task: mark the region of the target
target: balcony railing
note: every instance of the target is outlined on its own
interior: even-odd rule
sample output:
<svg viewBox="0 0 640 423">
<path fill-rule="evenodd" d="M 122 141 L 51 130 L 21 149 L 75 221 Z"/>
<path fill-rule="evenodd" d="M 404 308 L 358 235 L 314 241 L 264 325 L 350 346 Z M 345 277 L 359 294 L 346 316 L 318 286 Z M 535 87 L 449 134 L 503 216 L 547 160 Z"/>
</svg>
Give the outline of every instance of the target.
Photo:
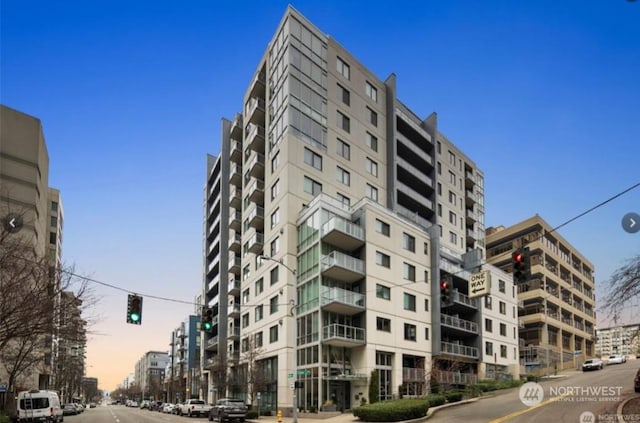
<svg viewBox="0 0 640 423">
<path fill-rule="evenodd" d="M 365 329 L 357 327 L 335 323 L 323 327 L 323 340 L 328 341 L 333 339 L 346 341 L 349 343 L 365 344 Z"/>
<path fill-rule="evenodd" d="M 326 287 L 322 289 L 321 300 L 321 305 L 325 305 L 330 303 L 337 302 L 355 307 L 361 308 L 365 308 L 365 295 L 355 292 L 335 287 Z"/>
<path fill-rule="evenodd" d="M 464 356 L 462 357 L 479 358 L 479 352 L 478 348 L 468 346 L 464 345 L 445 342 L 441 342 L 441 352 L 453 355 Z"/>
<path fill-rule="evenodd" d="M 437 380 L 441 383 L 453 385 L 472 385 L 477 383 L 478 379 L 477 375 L 469 373 L 464 373 L 448 371 L 439 371 L 437 374 Z"/>
<path fill-rule="evenodd" d="M 338 216 L 334 216 L 322 225 L 321 233 L 324 241 L 335 245 L 339 245 L 342 249 L 351 251 L 364 243 L 364 229 L 360 226 L 343 218 Z"/>
<path fill-rule="evenodd" d="M 327 272 L 332 274 L 331 277 L 349 282 L 353 282 L 364 275 L 364 262 L 359 259 L 337 251 L 333 251 L 328 255 L 322 256 L 321 263 L 322 272 Z M 336 271 L 329 272 L 332 268 Z"/>
<path fill-rule="evenodd" d="M 425 369 L 421 368 L 415 368 L 403 367 L 402 371 L 403 375 L 402 378 L 403 382 L 424 382 L 426 379 L 426 373 Z"/>
<path fill-rule="evenodd" d="M 466 320 L 453 316 L 445 314 L 441 314 L 441 323 L 448 326 L 458 328 L 469 332 L 476 333 L 478 332 L 478 325 L 474 322 Z"/>
<path fill-rule="evenodd" d="M 478 300 L 474 298 L 474 299 L 470 298 L 466 295 L 456 290 L 455 290 L 452 297 L 453 301 L 459 303 L 467 305 L 470 307 L 478 309 Z"/>
</svg>

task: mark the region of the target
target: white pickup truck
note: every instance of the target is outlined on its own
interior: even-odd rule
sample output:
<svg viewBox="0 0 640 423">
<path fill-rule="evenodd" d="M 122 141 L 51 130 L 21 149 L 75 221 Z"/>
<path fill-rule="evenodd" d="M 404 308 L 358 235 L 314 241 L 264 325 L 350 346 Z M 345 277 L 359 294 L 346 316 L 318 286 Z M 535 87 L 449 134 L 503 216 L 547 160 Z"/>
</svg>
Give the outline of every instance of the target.
<svg viewBox="0 0 640 423">
<path fill-rule="evenodd" d="M 195 399 L 190 399 L 183 403 L 178 405 L 177 408 L 178 409 L 177 414 L 183 416 L 185 415 L 189 417 L 196 416 L 208 416 L 211 407 L 203 400 Z"/>
</svg>

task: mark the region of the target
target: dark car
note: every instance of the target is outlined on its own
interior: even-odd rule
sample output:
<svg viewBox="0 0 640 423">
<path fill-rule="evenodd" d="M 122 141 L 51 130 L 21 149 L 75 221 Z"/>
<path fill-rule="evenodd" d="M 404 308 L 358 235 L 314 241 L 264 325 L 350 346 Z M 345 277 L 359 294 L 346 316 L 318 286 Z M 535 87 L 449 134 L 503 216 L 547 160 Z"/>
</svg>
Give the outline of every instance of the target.
<svg viewBox="0 0 640 423">
<path fill-rule="evenodd" d="M 221 423 L 227 420 L 237 420 L 240 422 L 244 422 L 247 415 L 248 408 L 242 399 L 224 398 L 218 400 L 214 406 L 209 410 L 209 421 L 217 420 Z"/>
<path fill-rule="evenodd" d="M 635 392 L 640 392 L 640 368 L 635 375 L 634 384 L 634 388 Z"/>
<path fill-rule="evenodd" d="M 603 362 L 599 359 L 595 358 L 593 359 L 589 359 L 584 362 L 582 366 L 582 371 L 597 370 L 601 370 L 603 367 Z"/>
<path fill-rule="evenodd" d="M 79 414 L 76 405 L 71 403 L 67 403 L 69 404 L 65 404 L 63 408 L 63 416 L 71 415 L 75 415 Z"/>
</svg>

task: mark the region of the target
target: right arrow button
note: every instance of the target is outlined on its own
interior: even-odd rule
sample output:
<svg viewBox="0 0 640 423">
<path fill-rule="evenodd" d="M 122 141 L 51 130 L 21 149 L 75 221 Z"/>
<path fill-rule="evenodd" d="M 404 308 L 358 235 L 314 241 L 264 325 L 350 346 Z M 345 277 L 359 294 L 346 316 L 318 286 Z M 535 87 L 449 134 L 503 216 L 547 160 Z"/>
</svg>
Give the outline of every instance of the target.
<svg viewBox="0 0 640 423">
<path fill-rule="evenodd" d="M 622 226 L 625 231 L 629 233 L 635 233 L 640 231 L 640 214 L 633 212 L 631 212 L 624 215 L 622 219 Z"/>
</svg>

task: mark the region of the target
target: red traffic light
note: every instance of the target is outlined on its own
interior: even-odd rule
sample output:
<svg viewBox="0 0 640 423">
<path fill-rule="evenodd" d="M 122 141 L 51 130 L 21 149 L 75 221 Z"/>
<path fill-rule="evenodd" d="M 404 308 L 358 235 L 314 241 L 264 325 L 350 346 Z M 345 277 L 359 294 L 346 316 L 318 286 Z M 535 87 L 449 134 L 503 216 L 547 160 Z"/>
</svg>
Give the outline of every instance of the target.
<svg viewBox="0 0 640 423">
<path fill-rule="evenodd" d="M 517 251 L 513 253 L 513 261 L 516 263 L 523 263 L 524 261 L 524 255 L 519 251 Z"/>
<path fill-rule="evenodd" d="M 447 281 L 443 280 L 440 283 L 440 284 L 441 289 L 445 289 L 449 286 L 448 285 Z"/>
</svg>

